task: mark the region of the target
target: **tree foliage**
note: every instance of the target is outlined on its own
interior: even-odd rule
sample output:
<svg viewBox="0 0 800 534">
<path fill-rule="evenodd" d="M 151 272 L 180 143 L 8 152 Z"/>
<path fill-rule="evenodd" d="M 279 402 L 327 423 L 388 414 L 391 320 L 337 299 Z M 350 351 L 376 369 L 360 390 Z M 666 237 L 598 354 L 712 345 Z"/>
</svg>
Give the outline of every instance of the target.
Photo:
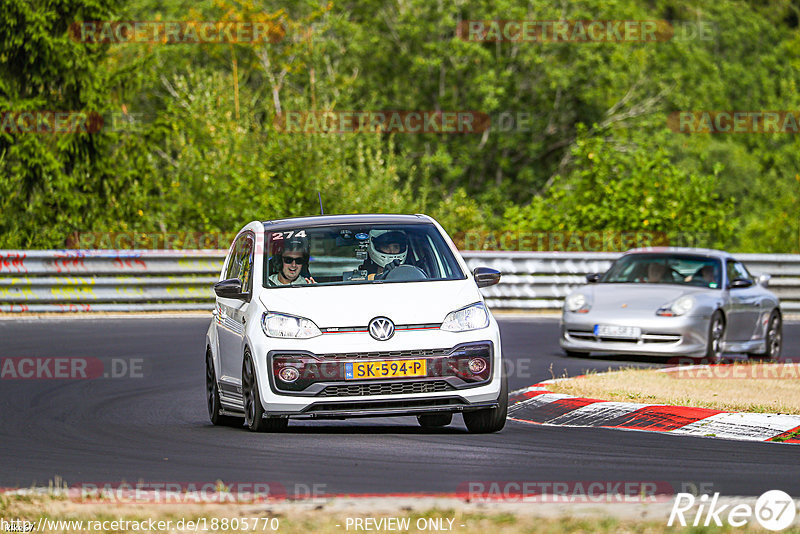
<svg viewBox="0 0 800 534">
<path fill-rule="evenodd" d="M 680 237 L 681 242 L 749 251 L 800 252 L 798 135 L 787 134 L 681 134 L 666 128 L 669 113 L 685 110 L 797 110 L 800 103 L 800 30 L 794 1 L 722 0 L 701 5 L 683 0 L 580 0 L 558 3 L 366 0 L 356 3 L 305 0 L 288 5 L 270 0 L 133 1 L 97 0 L 0 0 L 0 113 L 39 110 L 95 111 L 108 119 L 100 132 L 54 135 L 0 131 L 0 247 L 62 247 L 81 232 L 234 232 L 248 221 L 317 213 L 320 192 L 327 212 L 426 212 L 438 218 L 448 231 L 652 231 Z M 471 110 L 491 115 L 492 127 L 476 134 L 283 133 L 275 126 L 278 115 L 289 110 Z M 456 30 L 464 20 L 669 20 L 676 33 L 669 42 L 614 43 L 473 42 L 461 38 Z M 224 44 L 89 44 L 68 38 L 69 25 L 86 20 L 216 20 L 265 22 L 281 31 L 276 42 Z"/>
</svg>

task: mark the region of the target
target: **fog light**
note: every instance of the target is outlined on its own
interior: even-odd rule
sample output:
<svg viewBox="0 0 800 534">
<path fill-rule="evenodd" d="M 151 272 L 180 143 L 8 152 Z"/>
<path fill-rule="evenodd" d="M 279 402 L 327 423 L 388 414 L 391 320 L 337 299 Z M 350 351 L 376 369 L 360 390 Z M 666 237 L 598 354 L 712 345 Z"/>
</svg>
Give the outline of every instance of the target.
<svg viewBox="0 0 800 534">
<path fill-rule="evenodd" d="M 480 374 L 485 370 L 487 366 L 487 362 L 482 358 L 471 358 L 468 363 L 469 370 L 474 374 Z"/>
<path fill-rule="evenodd" d="M 284 382 L 290 383 L 295 381 L 299 378 L 300 374 L 296 368 L 292 367 L 283 367 L 279 372 L 279 378 Z"/>
</svg>

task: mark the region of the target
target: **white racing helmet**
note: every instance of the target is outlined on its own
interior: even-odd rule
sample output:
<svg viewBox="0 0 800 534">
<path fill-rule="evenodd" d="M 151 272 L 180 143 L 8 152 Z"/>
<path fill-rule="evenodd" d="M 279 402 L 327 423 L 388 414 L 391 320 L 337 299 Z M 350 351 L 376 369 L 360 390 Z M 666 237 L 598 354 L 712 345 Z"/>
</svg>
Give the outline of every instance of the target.
<svg viewBox="0 0 800 534">
<path fill-rule="evenodd" d="M 408 241 L 405 232 L 394 230 L 372 230 L 369 232 L 370 238 L 368 248 L 368 255 L 373 262 L 382 268 L 397 259 L 401 263 L 406 259 L 408 248 Z M 395 244 L 399 245 L 399 253 L 394 253 L 383 252 L 389 244 Z"/>
</svg>

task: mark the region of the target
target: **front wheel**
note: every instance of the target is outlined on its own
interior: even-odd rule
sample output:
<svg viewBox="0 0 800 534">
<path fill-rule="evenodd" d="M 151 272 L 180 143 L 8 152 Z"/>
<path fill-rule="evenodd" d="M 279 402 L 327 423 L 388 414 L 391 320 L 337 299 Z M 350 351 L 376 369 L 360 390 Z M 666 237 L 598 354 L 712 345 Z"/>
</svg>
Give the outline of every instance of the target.
<svg viewBox="0 0 800 534">
<path fill-rule="evenodd" d="M 452 413 L 446 413 L 442 414 L 424 414 L 416 416 L 421 427 L 426 428 L 440 428 L 449 425 L 452 421 Z"/>
<path fill-rule="evenodd" d="M 252 432 L 276 432 L 286 429 L 288 425 L 288 418 L 265 417 L 263 406 L 261 402 L 258 383 L 253 361 L 249 351 L 246 351 L 244 356 L 242 376 L 243 396 L 243 402 L 245 414 L 245 424 Z"/>
<path fill-rule="evenodd" d="M 472 433 L 490 433 L 500 431 L 504 426 L 506 421 L 508 404 L 508 389 L 507 376 L 504 368 L 501 380 L 501 388 L 498 400 L 499 407 L 485 409 L 463 413 L 463 419 L 468 430 Z"/>
<path fill-rule="evenodd" d="M 712 315 L 709 325 L 709 329 L 706 352 L 704 359 L 706 363 L 716 364 L 721 362 L 723 353 L 722 348 L 725 330 L 725 322 L 721 311 L 716 310 Z"/>
</svg>

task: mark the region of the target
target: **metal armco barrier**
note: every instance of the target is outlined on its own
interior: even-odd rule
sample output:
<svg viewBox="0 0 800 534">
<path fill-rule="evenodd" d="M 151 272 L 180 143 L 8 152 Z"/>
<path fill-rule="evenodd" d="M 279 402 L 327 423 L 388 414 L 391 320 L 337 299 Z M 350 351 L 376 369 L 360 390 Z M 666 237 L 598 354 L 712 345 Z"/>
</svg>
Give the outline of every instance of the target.
<svg viewBox="0 0 800 534">
<path fill-rule="evenodd" d="M 222 250 L 165 251 L 157 250 L 112 251 L 108 250 L 51 250 L 47 251 L 0 251 L 0 312 L 13 313 L 119 311 L 209 310 L 213 308 L 213 284 L 218 278 L 226 252 Z M 494 268 L 504 273 L 500 284 L 482 290 L 490 307 L 497 309 L 559 310 L 568 292 L 585 283 L 586 274 L 606 271 L 619 253 L 549 252 L 462 252 L 471 270 L 479 265 Z M 737 254 L 737 258 L 743 261 L 753 273 L 772 275 L 769 287 L 781 298 L 784 311 L 800 311 L 800 255 L 772 254 Z"/>
<path fill-rule="evenodd" d="M 134 251 L 84 250 L 52 250 L 48 251 L 0 251 L 0 312 L 47 312 L 209 310 L 213 308 L 213 283 L 217 281 L 227 251 L 219 250 L 175 251 L 146 250 Z"/>
</svg>

